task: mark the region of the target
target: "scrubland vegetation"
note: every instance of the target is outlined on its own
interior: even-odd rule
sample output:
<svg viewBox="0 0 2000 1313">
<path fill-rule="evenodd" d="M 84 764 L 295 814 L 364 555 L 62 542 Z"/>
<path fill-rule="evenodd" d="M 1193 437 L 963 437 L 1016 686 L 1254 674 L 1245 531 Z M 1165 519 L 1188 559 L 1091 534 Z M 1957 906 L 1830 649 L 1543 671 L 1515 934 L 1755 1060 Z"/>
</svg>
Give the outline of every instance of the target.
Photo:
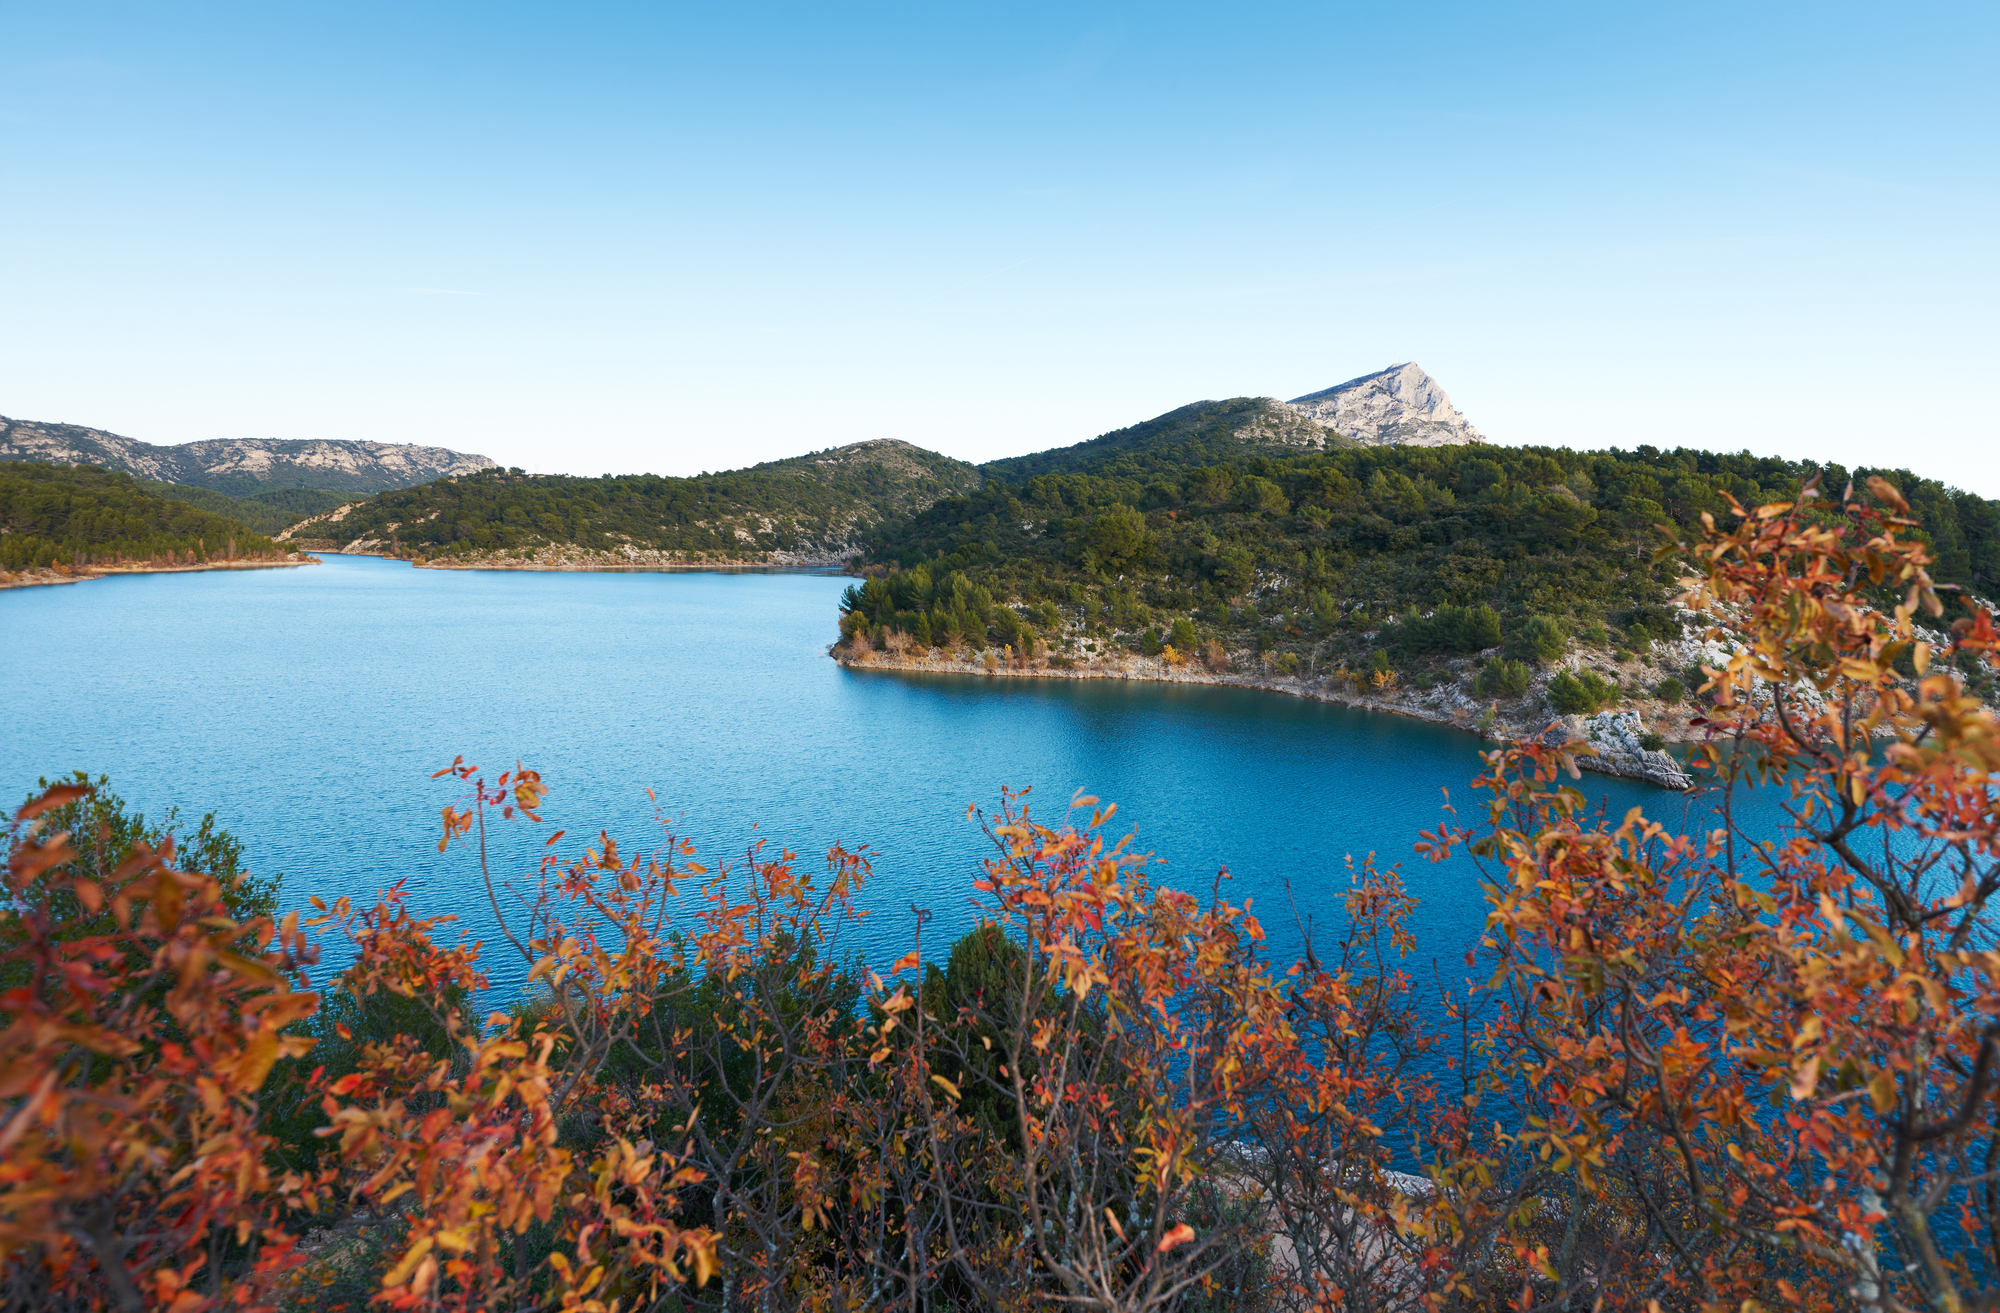
<svg viewBox="0 0 2000 1313">
<path fill-rule="evenodd" d="M 283 548 L 239 521 L 182 500 L 156 494 L 157 486 L 93 466 L 66 467 L 29 462 L 0 462 L 0 570 L 16 572 L 43 567 L 69 571 L 88 566 L 152 562 L 187 563 L 266 558 L 283 554 Z"/>
<path fill-rule="evenodd" d="M 226 517 L 236 519 L 259 534 L 274 535 L 306 518 L 331 511 L 359 495 L 308 487 L 271 488 L 235 496 L 196 486 L 140 480 L 140 488 L 153 495 L 179 500 Z"/>
<path fill-rule="evenodd" d="M 1595 452 L 1475 446 L 1341 450 L 1194 464 L 1191 459 L 1229 454 L 1215 442 L 1188 440 L 1161 447 L 1078 449 L 1020 461 L 994 463 L 982 488 L 887 526 L 871 541 L 868 559 L 884 577 L 844 604 L 871 625 L 938 642 L 942 628 L 975 644 L 1013 644 L 1022 625 L 1059 655 L 1084 642 L 1147 654 L 1185 620 L 1195 643 L 1173 642 L 1184 653 L 1212 641 L 1267 668 L 1369 670 L 1384 658 L 1406 680 L 1442 675 L 1451 657 L 1489 651 L 1506 660 L 1542 665 L 1572 650 L 1645 653 L 1655 641 L 1681 637 L 1684 623 L 1670 604 L 1682 566 L 1677 554 L 1660 555 L 1662 525 L 1677 539 L 1700 531 L 1702 515 L 1725 515 L 1732 498 L 1745 504 L 1793 498 L 1810 477 L 1837 489 L 1850 475 L 1778 460 L 1684 451 Z M 1889 481 L 1907 490 L 1941 581 L 1989 598 L 2000 591 L 2000 506 L 1898 471 Z M 1011 483 L 1001 473 L 1017 465 L 1034 471 Z M 1003 616 L 977 599 L 1009 604 Z"/>
<path fill-rule="evenodd" d="M 821 453 L 729 472 L 682 478 L 651 475 L 592 478 L 529 475 L 517 470 L 493 470 L 380 494 L 344 517 L 338 527 L 343 542 L 361 538 L 393 543 L 422 556 L 496 552 L 532 553 L 558 543 L 599 551 L 627 547 L 666 551 L 720 553 L 815 550 L 851 543 L 883 519 L 911 513 L 938 497 L 977 485 L 974 467 L 900 443 L 879 443 Z"/>
<path fill-rule="evenodd" d="M 982 923 L 950 945 L 913 909 L 904 957 L 868 963 L 851 946 L 870 871 L 865 849 L 810 860 L 763 845 L 709 866 L 680 837 L 549 836 L 539 869 L 496 873 L 485 862 L 488 827 L 536 824 L 549 786 L 532 770 L 445 769 L 441 840 L 485 880 L 504 933 L 476 946 L 397 888 L 280 917 L 212 825 L 181 848 L 81 780 L 48 788 L 15 817 L 0 941 L 0 1236 L 8 1308 L 645 1310 L 954 1308 L 1479 1310 L 1980 1309 L 2000 1299 L 1994 1052 L 2000 1041 L 2000 947 L 1989 910 L 2000 889 L 2000 722 L 1959 673 L 2000 660 L 1991 614 L 1975 609 L 1933 646 L 1912 625 L 1946 623 L 1925 545 L 1896 490 L 1878 483 L 1874 502 L 1769 504 L 1691 539 L 1687 597 L 1734 655 L 1703 672 L 1706 774 L 1725 787 L 1781 789 L 1789 804 L 1783 834 L 1673 833 L 1642 816 L 1591 814 L 1563 749 L 1508 744 L 1416 852 L 1477 861 L 1491 910 L 1477 944 L 1418 944 L 1405 877 L 1370 860 L 1350 869 L 1345 923 L 1316 929 L 1295 960 L 1274 959 L 1251 909 L 1160 885 L 1095 799 L 1058 818 L 1007 794 L 986 821 L 994 853 L 969 883 Z M 527 990 L 496 1012 L 483 993 L 494 952 L 527 968 Z M 977 618 L 980 584 L 944 572 L 952 607 Z M 329 980 L 315 966 L 329 935 L 352 963 Z"/>
</svg>

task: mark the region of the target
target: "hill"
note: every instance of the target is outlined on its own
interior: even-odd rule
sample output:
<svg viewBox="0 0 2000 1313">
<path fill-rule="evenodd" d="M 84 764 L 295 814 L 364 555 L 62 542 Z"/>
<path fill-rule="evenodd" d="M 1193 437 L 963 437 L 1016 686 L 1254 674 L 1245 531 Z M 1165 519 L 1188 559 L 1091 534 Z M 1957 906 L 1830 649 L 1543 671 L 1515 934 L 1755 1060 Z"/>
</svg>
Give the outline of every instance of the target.
<svg viewBox="0 0 2000 1313">
<path fill-rule="evenodd" d="M 1207 670 L 1344 683 L 1416 698 L 1441 715 L 1471 716 L 1497 700 L 1522 700 L 1523 723 L 1638 699 L 1671 704 L 1698 682 L 1699 649 L 1672 605 L 1679 563 L 1654 560 L 1659 524 L 1692 535 L 1703 513 L 1726 517 L 1730 495 L 1747 504 L 1794 498 L 1814 467 L 1782 460 L 1684 450 L 1581 451 L 1477 445 L 1372 446 L 1177 464 L 1176 451 L 1210 458 L 1227 449 L 1214 442 L 1140 443 L 1103 455 L 1096 470 L 1002 478 L 997 468 L 1034 469 L 1035 461 L 995 462 L 983 487 L 882 527 L 869 542 L 867 582 L 849 593 L 841 637 L 879 652 L 967 647 L 1043 654 L 1057 666 L 1198 651 Z M 1900 470 L 1879 472 L 1907 495 L 1937 556 L 1934 576 L 1984 597 L 2000 596 L 2000 504 Z M 1850 472 L 1827 466 L 1824 485 L 1836 495 Z"/>
<path fill-rule="evenodd" d="M 239 521 L 258 533 L 271 537 L 305 518 L 327 513 L 352 500 L 350 495 L 315 488 L 276 487 L 235 497 L 207 488 L 144 479 L 140 484 L 149 494 L 182 501 Z"/>
<path fill-rule="evenodd" d="M 592 478 L 529 475 L 492 469 L 386 493 L 295 525 L 283 537 L 350 551 L 391 551 L 438 564 L 573 566 L 636 564 L 666 565 L 723 561 L 742 564 L 843 564 L 881 524 L 919 512 L 943 497 L 975 491 L 982 480 L 976 467 L 901 442 L 874 440 L 735 471 L 684 478 L 647 475 Z"/>
<path fill-rule="evenodd" d="M 1366 446 L 1431 446 L 1485 443 L 1485 439 L 1453 405 L 1438 383 L 1414 363 L 1404 363 L 1286 402 L 1266 396 L 1194 402 L 1147 421 L 1074 445 L 986 463 L 981 470 L 996 476 L 1016 480 L 1055 472 L 1087 472 L 1129 477 L 1207 464 L 1228 464 L 1259 455 L 1274 456 Z"/>
<path fill-rule="evenodd" d="M 145 479 L 210 489 L 236 498 L 276 488 L 306 487 L 363 496 L 493 466 L 491 459 L 437 447 L 358 440 L 210 440 L 164 447 L 77 425 L 31 422 L 0 417 L 0 460 L 100 466 Z"/>
<path fill-rule="evenodd" d="M 287 550 L 238 521 L 175 499 L 155 495 L 128 474 L 89 466 L 76 467 L 28 462 L 0 463 L 0 572 L 53 571 L 65 577 L 97 567 L 143 568 L 265 561 L 287 556 Z"/>
<path fill-rule="evenodd" d="M 1355 445 L 1348 440 L 1273 398 L 1242 397 L 1223 401 L 1199 401 L 1154 418 L 1071 446 L 988 462 L 979 468 L 986 475 L 1017 481 L 1041 475 L 1066 472 L 1096 472 L 1130 478 L 1197 465 L 1232 462 L 1254 454 L 1274 455 Z"/>
</svg>

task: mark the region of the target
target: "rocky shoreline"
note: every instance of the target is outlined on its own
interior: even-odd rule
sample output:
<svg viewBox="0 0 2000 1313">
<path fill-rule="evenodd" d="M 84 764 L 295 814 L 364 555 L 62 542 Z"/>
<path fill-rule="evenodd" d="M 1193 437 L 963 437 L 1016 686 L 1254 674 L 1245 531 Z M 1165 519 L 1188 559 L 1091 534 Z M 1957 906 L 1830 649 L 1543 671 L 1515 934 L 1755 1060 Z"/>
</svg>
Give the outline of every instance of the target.
<svg viewBox="0 0 2000 1313">
<path fill-rule="evenodd" d="M 1544 742 L 1589 744 L 1595 751 L 1576 755 L 1578 767 L 1682 792 L 1696 787 L 1683 765 L 1665 750 L 1647 750 L 1639 740 L 1645 724 L 1636 710 L 1605 711 L 1589 717 L 1523 718 L 1520 707 L 1484 720 L 1464 699 L 1448 700 L 1416 692 L 1386 695 L 1353 692 L 1324 677 L 1209 671 L 1184 663 L 1176 666 L 1161 659 L 1121 654 L 1105 662 L 1065 666 L 1040 657 L 1028 662 L 997 657 L 990 666 L 980 654 L 909 656 L 880 652 L 858 653 L 835 644 L 827 654 L 848 669 L 909 673 L 942 673 L 994 678 L 1099 679 L 1208 685 L 1247 688 L 1427 721 L 1461 730 L 1495 742 L 1541 737 Z M 1670 741 L 1693 741 L 1703 736 L 1682 717 L 1658 716 L 1660 735 Z"/>
<path fill-rule="evenodd" d="M 0 590 L 15 588 L 72 584 L 112 576 L 285 568 L 321 563 L 317 557 L 305 552 L 292 552 L 282 559 L 232 560 L 171 564 L 138 562 L 122 564 L 38 569 L 14 573 L 0 571 Z"/>
<path fill-rule="evenodd" d="M 298 544 L 331 554 L 378 555 L 407 562 L 415 568 L 441 570 L 501 570 L 557 572 L 668 572 L 750 570 L 843 569 L 852 553 L 774 551 L 737 554 L 671 551 L 626 547 L 620 550 L 590 550 L 566 546 L 543 546 L 527 556 L 501 552 L 483 552 L 428 558 L 397 552 L 390 541 L 364 539 L 335 547 L 329 540 L 301 539 Z"/>
</svg>

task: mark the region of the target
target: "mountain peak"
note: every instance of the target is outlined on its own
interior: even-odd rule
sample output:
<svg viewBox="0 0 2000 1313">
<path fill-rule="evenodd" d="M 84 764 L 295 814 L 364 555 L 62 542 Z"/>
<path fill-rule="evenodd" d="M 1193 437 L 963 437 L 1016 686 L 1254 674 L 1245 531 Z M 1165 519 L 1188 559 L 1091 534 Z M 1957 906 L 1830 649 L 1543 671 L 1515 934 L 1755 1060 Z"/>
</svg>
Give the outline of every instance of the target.
<svg viewBox="0 0 2000 1313">
<path fill-rule="evenodd" d="M 1404 362 L 1292 400 L 1288 405 L 1320 424 L 1367 445 L 1436 446 L 1487 441 L 1453 405 L 1441 387 L 1417 363 Z"/>
</svg>

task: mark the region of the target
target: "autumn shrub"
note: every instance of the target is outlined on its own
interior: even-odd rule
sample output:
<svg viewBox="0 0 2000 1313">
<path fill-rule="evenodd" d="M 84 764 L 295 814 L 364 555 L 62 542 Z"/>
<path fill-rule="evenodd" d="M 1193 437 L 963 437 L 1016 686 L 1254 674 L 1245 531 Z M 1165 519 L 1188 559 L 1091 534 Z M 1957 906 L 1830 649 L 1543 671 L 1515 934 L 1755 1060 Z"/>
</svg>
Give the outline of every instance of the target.
<svg viewBox="0 0 2000 1313">
<path fill-rule="evenodd" d="M 1943 613 L 1926 569 L 1930 556 L 1894 487 L 1872 480 L 1873 501 L 1818 498 L 1742 511 L 1682 549 L 1700 574 L 1683 605 L 1713 618 L 1709 639 L 1743 644 L 1720 672 L 1695 764 L 1728 788 L 1777 788 L 1791 804 L 1777 836 L 1723 827 L 1676 835 L 1642 816 L 1593 817 L 1559 777 L 1575 767 L 1559 749 L 1520 747 L 1489 756 L 1487 823 L 1475 832 L 1442 829 L 1426 848 L 1434 857 L 1468 844 L 1491 880 L 1484 1062 L 1475 1098 L 1511 1110 L 1511 1124 L 1436 1172 L 1454 1234 L 1484 1236 L 1492 1262 L 1463 1267 L 1464 1292 L 1549 1307 L 1982 1308 L 1997 1296 L 1991 1147 L 2000 1136 L 1991 1059 L 2000 1029 L 2000 964 L 1987 904 L 2000 887 L 1992 772 L 2000 765 L 2000 724 L 1938 657 L 1971 654 L 1990 668 L 1997 641 L 1989 613 L 1973 609 L 1953 620 L 1942 652 L 1914 623 Z M 1914 677 L 1895 672 L 1901 655 L 1913 657 Z"/>
</svg>

